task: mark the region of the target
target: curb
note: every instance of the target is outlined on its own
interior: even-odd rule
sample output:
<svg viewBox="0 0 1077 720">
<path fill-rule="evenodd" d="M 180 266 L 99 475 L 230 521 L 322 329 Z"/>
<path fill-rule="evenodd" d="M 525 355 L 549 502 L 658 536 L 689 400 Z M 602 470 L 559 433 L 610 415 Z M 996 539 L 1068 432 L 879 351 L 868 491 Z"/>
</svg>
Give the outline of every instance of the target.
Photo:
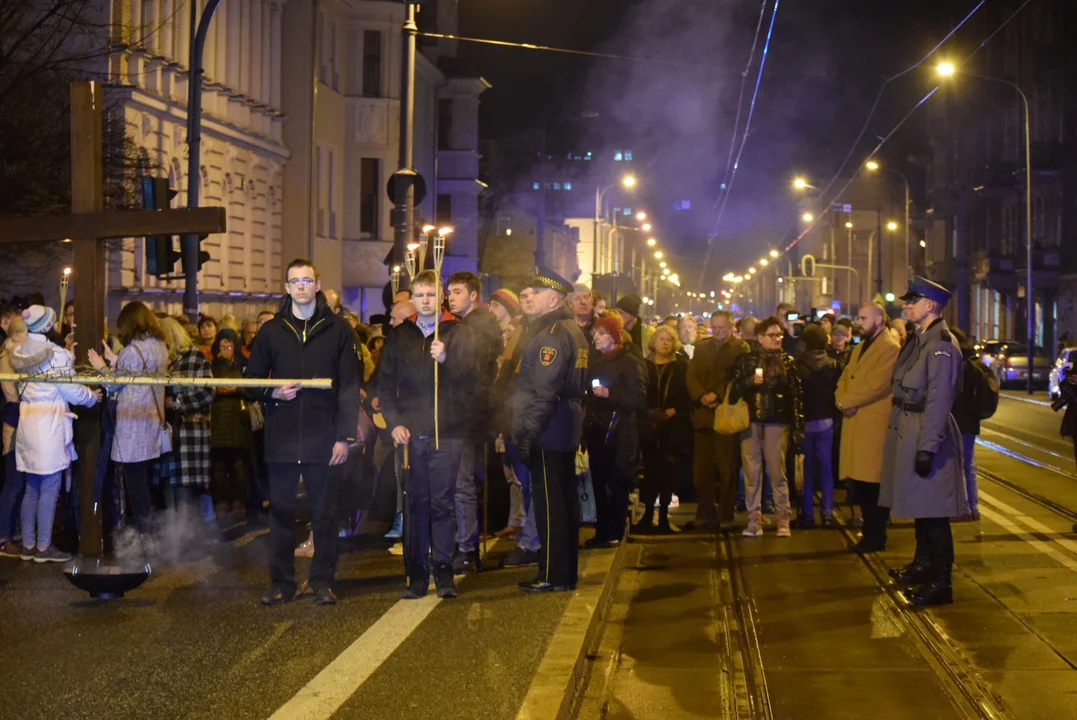
<svg viewBox="0 0 1077 720">
<path fill-rule="evenodd" d="M 597 640 L 602 622 L 607 612 L 621 572 L 627 541 L 622 541 L 614 552 L 606 554 L 599 551 L 590 551 L 578 588 L 573 595 L 554 634 L 517 715 L 517 720 L 568 720 L 572 715 L 578 693 L 585 683 L 589 655 Z M 604 574 L 600 587 L 596 581 L 599 573 Z"/>
</svg>

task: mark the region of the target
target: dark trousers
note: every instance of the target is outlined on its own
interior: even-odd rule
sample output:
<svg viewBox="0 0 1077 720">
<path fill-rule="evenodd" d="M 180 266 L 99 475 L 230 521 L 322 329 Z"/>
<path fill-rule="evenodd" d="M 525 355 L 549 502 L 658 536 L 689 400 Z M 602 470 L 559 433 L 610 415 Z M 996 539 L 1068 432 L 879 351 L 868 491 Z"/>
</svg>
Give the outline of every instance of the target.
<svg viewBox="0 0 1077 720">
<path fill-rule="evenodd" d="M 575 451 L 540 450 L 534 453 L 528 463 L 533 489 L 533 502 L 540 543 L 538 580 L 556 585 L 572 586 L 576 584 L 578 577 L 579 497 L 575 473 Z"/>
<path fill-rule="evenodd" d="M 863 538 L 869 541 L 885 545 L 887 538 L 886 530 L 890 514 L 890 509 L 886 507 L 880 507 L 878 503 L 880 484 L 853 480 L 853 484 L 856 501 L 861 510 L 863 520 L 862 529 Z"/>
<path fill-rule="evenodd" d="M 950 521 L 948 517 L 939 518 L 918 518 L 914 520 L 917 543 L 916 559 L 922 563 L 927 565 L 937 574 L 950 571 L 954 562 L 954 548 Z"/>
<path fill-rule="evenodd" d="M 251 482 L 251 452 L 244 448 L 216 447 L 211 451 L 212 463 L 212 494 L 216 503 L 224 505 L 226 513 L 233 504 L 237 507 L 246 507 L 252 493 Z"/>
<path fill-rule="evenodd" d="M 599 540 L 621 540 L 624 535 L 628 505 L 628 497 L 632 479 L 616 464 L 614 453 L 604 445 L 603 440 L 595 440 L 588 445 L 591 472 L 596 509 L 596 531 L 595 538 Z"/>
<path fill-rule="evenodd" d="M 737 482 L 740 457 L 739 435 L 723 435 L 708 429 L 697 429 L 695 434 L 693 470 L 697 499 L 697 522 L 714 522 L 733 523 L 737 494 Z M 717 516 L 714 508 L 717 500 Z"/>
<path fill-rule="evenodd" d="M 652 446 L 644 449 L 644 476 L 640 491 L 640 500 L 646 512 L 652 512 L 657 500 L 661 508 L 668 508 L 677 482 L 677 467 L 678 453 L 670 452 L 657 446 Z"/>
<path fill-rule="evenodd" d="M 429 582 L 430 569 L 428 561 L 432 545 L 434 566 L 452 563 L 454 548 L 454 521 L 456 485 L 463 449 L 463 438 L 440 438 L 440 449 L 435 450 L 435 438 L 412 438 L 409 444 L 410 473 L 406 477 L 405 493 L 408 506 L 408 526 L 405 530 L 407 542 L 407 564 L 410 582 Z"/>
<path fill-rule="evenodd" d="M 267 463 L 270 505 L 269 524 L 270 530 L 268 548 L 271 582 L 286 591 L 294 593 L 296 589 L 294 561 L 295 548 L 294 541 L 295 511 L 301 475 L 306 488 L 313 531 L 314 553 L 309 573 L 309 584 L 312 589 L 330 588 L 334 579 L 337 564 L 338 542 L 334 512 L 334 492 L 330 481 L 328 464 Z"/>
<path fill-rule="evenodd" d="M 122 463 L 124 481 L 135 517 L 136 526 L 139 534 L 151 533 L 153 509 L 152 500 L 148 479 L 150 461 L 129 463 Z"/>
</svg>

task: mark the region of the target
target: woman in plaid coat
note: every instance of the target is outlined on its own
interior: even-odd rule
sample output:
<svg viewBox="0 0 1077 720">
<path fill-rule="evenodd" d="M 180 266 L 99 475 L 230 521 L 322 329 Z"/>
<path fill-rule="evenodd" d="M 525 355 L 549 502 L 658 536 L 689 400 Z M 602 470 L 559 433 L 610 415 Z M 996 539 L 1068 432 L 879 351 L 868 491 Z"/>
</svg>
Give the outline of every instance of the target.
<svg viewBox="0 0 1077 720">
<path fill-rule="evenodd" d="M 208 492 L 212 471 L 210 444 L 210 409 L 215 396 L 214 388 L 194 386 L 169 386 L 166 401 L 166 406 L 170 422 L 175 430 L 175 451 L 161 458 L 161 475 L 173 489 L 178 500 L 194 504 L 197 495 Z M 161 321 L 167 339 L 171 375 L 194 378 L 212 377 L 210 365 L 199 348 L 194 346 L 189 335 L 176 320 L 168 318 Z"/>
</svg>

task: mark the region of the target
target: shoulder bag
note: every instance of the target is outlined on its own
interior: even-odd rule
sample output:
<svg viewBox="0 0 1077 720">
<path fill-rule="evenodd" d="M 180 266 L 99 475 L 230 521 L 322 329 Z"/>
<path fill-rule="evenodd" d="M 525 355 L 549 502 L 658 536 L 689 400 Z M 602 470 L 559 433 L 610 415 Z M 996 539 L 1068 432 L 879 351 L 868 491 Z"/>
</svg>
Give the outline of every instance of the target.
<svg viewBox="0 0 1077 720">
<path fill-rule="evenodd" d="M 742 433 L 750 427 L 750 416 L 747 402 L 742 398 L 734 403 L 730 403 L 731 382 L 727 388 L 723 401 L 716 409 L 713 429 L 720 434 L 727 435 L 734 435 Z"/>
</svg>

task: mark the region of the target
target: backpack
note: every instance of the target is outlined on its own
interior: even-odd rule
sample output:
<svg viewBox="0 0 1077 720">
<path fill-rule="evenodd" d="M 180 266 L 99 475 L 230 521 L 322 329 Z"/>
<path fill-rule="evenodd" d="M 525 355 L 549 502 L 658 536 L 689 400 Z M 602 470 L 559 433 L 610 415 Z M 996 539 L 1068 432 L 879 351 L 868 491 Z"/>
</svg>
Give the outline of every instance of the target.
<svg viewBox="0 0 1077 720">
<path fill-rule="evenodd" d="M 999 385 L 997 379 L 987 366 L 977 359 L 967 359 L 965 368 L 966 386 L 971 396 L 971 406 L 977 413 L 980 420 L 990 419 L 997 411 L 999 400 Z"/>
</svg>

